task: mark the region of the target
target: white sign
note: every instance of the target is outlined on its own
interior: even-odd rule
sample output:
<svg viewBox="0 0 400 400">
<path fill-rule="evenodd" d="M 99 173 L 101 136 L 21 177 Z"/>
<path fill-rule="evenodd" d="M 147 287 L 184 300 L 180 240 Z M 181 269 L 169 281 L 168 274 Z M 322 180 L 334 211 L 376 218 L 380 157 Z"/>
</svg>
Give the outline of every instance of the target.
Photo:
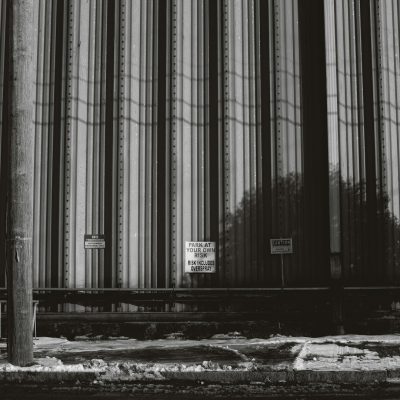
<svg viewBox="0 0 400 400">
<path fill-rule="evenodd" d="M 281 238 L 277 239 L 270 239 L 270 244 L 271 254 L 289 254 L 293 253 L 292 240 L 292 238 Z"/>
<path fill-rule="evenodd" d="M 105 239 L 104 235 L 97 235 L 85 234 L 84 237 L 84 245 L 85 249 L 104 249 L 105 247 Z"/>
<path fill-rule="evenodd" d="M 185 273 L 216 273 L 216 246 L 215 242 L 185 242 Z"/>
</svg>

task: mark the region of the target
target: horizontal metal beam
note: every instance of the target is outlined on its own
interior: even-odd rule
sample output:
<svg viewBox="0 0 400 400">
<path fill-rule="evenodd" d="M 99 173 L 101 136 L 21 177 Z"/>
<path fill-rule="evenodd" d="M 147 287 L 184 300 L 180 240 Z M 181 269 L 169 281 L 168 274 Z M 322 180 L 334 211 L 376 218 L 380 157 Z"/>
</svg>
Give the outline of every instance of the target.
<svg viewBox="0 0 400 400">
<path fill-rule="evenodd" d="M 217 321 L 226 320 L 240 320 L 259 319 L 266 315 L 262 313 L 249 313 L 231 312 L 227 313 L 219 312 L 162 312 L 116 312 L 104 312 L 82 313 L 75 312 L 71 313 L 62 313 L 62 320 L 75 321 L 95 321 L 134 322 L 169 321 L 179 321 L 183 322 L 190 321 L 202 321 L 213 320 Z M 37 315 L 38 321 L 49 321 L 60 320 L 60 313 L 43 313 Z"/>
<path fill-rule="evenodd" d="M 284 291 L 288 292 L 297 291 L 323 291 L 331 289 L 327 286 L 321 287 L 283 287 L 285 288 L 278 287 L 256 288 L 34 288 L 32 292 L 106 292 L 143 293 L 151 293 L 158 292 L 156 293 L 177 292 L 191 293 L 208 292 L 227 292 L 231 293 L 236 292 L 253 292 Z M 6 292 L 7 288 L 0 288 L 0 292 Z"/>
<path fill-rule="evenodd" d="M 171 312 L 95 312 L 87 313 L 75 312 L 59 313 L 55 312 L 37 313 L 37 322 L 60 322 L 65 321 L 77 323 L 82 322 L 109 322 L 121 323 L 126 322 L 139 323 L 162 322 L 204 322 L 251 321 L 261 321 L 267 319 L 271 321 L 277 318 L 276 313 L 266 312 L 255 312 L 251 313 L 245 312 L 178 312 L 175 311 Z M 3 319 L 6 320 L 6 313 L 3 313 Z"/>
</svg>

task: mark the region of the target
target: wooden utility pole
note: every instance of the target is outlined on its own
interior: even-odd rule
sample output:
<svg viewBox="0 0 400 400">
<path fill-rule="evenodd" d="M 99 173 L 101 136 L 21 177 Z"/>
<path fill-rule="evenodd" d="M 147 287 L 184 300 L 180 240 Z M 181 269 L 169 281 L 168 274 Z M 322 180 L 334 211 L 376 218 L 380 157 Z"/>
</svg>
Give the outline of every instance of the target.
<svg viewBox="0 0 400 400">
<path fill-rule="evenodd" d="M 33 361 L 32 314 L 32 244 L 33 222 L 33 189 L 34 127 L 33 120 L 34 44 L 33 13 L 35 0 L 7 0 L 8 52 L 7 66 L 9 73 L 6 83 L 6 91 L 8 130 L 8 154 L 9 158 L 7 204 L 7 289 L 8 295 L 7 314 L 8 336 L 8 359 L 12 364 L 23 366 Z"/>
</svg>

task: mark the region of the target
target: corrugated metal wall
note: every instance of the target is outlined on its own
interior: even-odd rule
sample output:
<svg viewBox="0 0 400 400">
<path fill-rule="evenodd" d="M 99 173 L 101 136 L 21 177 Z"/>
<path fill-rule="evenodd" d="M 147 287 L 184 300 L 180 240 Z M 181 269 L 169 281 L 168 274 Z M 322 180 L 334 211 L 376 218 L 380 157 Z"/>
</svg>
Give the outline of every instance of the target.
<svg viewBox="0 0 400 400">
<path fill-rule="evenodd" d="M 55 64 L 54 39 L 55 21 L 53 17 L 54 9 L 52 2 L 41 0 L 36 3 L 35 12 L 36 10 L 35 20 L 38 21 L 36 34 L 38 39 L 37 54 L 37 64 L 35 80 L 36 84 L 35 109 L 35 155 L 34 178 L 34 219 L 33 224 L 34 228 L 33 255 L 33 286 L 38 287 L 51 286 L 51 239 L 53 231 L 52 218 L 52 207 L 57 205 L 52 204 L 52 187 L 53 161 L 52 154 L 54 133 L 54 99 L 55 79 L 54 74 Z"/>
<path fill-rule="evenodd" d="M 398 1 L 381 1 L 375 3 L 377 40 L 378 70 L 377 88 L 378 108 L 377 112 L 379 125 L 381 155 L 380 160 L 380 171 L 379 175 L 384 205 L 383 214 L 385 229 L 384 258 L 386 266 L 385 271 L 391 282 L 400 283 L 400 203 L 399 194 L 400 178 L 399 174 L 400 156 L 400 138 L 399 133 L 400 111 L 400 56 L 399 52 L 400 42 L 400 6 Z"/>
<path fill-rule="evenodd" d="M 66 10 L 67 18 L 66 29 L 67 33 L 66 66 L 65 134 L 64 161 L 64 266 L 64 286 L 69 287 L 102 287 L 104 283 L 104 256 L 102 251 L 85 251 L 82 240 L 84 234 L 104 233 L 105 149 L 105 120 L 106 48 L 106 29 L 107 13 L 106 2 L 99 0 L 69 2 Z"/>
<path fill-rule="evenodd" d="M 331 253 L 343 254 L 343 263 L 347 274 L 351 274 L 362 264 L 361 257 L 363 222 L 359 208 L 365 201 L 365 163 L 363 151 L 364 130 L 363 101 L 362 95 L 363 91 L 361 54 L 361 30 L 360 5 L 358 1 L 339 0 L 333 2 L 325 1 L 325 11 L 327 54 L 327 84 L 330 185 L 330 202 Z"/>
<path fill-rule="evenodd" d="M 271 160 L 267 154 L 263 154 L 264 163 L 270 164 L 271 186 L 262 189 L 271 192 L 271 205 L 264 212 L 271 213 L 271 229 L 268 225 L 265 230 L 267 237 L 293 237 L 294 249 L 294 255 L 284 257 L 287 262 L 285 271 L 287 283 L 292 284 L 296 281 L 302 281 L 305 273 L 312 282 L 312 270 L 321 268 L 321 265 L 314 265 L 304 258 L 304 195 L 303 191 L 304 179 L 303 128 L 301 112 L 302 108 L 300 68 L 299 22 L 298 1 L 270 1 L 269 15 L 270 35 L 270 85 L 271 89 L 270 98 L 271 104 L 270 119 L 270 150 Z M 280 274 L 278 257 L 272 256 L 264 267 L 268 271 L 272 266 L 275 279 Z M 269 252 L 268 245 L 265 251 Z"/>
<path fill-rule="evenodd" d="M 398 2 L 387 1 L 367 2 L 352 0 L 325 1 L 325 17 L 327 60 L 328 120 L 330 176 L 331 231 L 331 252 L 342 254 L 345 280 L 349 283 L 399 283 L 400 274 L 399 265 L 400 238 L 399 215 L 399 141 L 398 123 L 400 65 L 398 52 L 399 30 Z"/>
<path fill-rule="evenodd" d="M 303 151 L 301 108 L 298 1 L 245 2 L 239 1 L 225 1 L 223 5 L 222 29 L 223 81 L 223 108 L 222 113 L 223 127 L 223 203 L 224 233 L 222 240 L 224 250 L 220 265 L 221 279 L 229 286 L 279 285 L 281 277 L 279 257 L 269 255 L 269 237 L 294 237 L 295 254 L 284 257 L 288 284 L 299 284 L 307 275 L 308 282 L 314 281 L 312 271 L 322 267 L 305 261 L 304 252 Z M 262 120 L 262 112 L 268 112 L 270 121 Z M 262 63 L 263 52 L 268 59 Z M 263 23 L 268 28 L 261 32 Z M 261 80 L 269 83 L 263 86 Z"/>
<path fill-rule="evenodd" d="M 257 197 L 257 191 L 262 190 L 262 157 L 256 144 L 261 142 L 261 131 L 259 91 L 260 68 L 259 43 L 259 21 L 256 15 L 257 2 L 223 1 L 223 86 L 223 139 L 224 185 L 223 194 L 224 206 L 225 234 L 223 238 L 224 248 L 224 257 L 220 267 L 220 274 L 230 287 L 239 282 L 243 282 L 242 286 L 251 285 L 258 277 L 259 268 L 262 267 L 256 239 L 259 224 L 262 220 L 257 203 L 261 197 Z"/>
<path fill-rule="evenodd" d="M 167 286 L 195 286 L 199 283 L 197 277 L 184 274 L 184 255 L 185 241 L 209 241 L 210 233 L 210 180 L 209 159 L 210 155 L 209 140 L 209 110 L 208 73 L 209 63 L 208 48 L 209 32 L 207 11 L 208 1 L 196 0 L 189 2 L 182 0 L 171 0 L 168 4 L 170 11 L 168 18 L 168 52 L 167 61 L 168 65 L 167 76 L 167 150 L 169 154 L 167 165 L 167 258 Z"/>
<path fill-rule="evenodd" d="M 120 76 L 119 85 L 120 91 L 119 148 L 120 154 L 119 169 L 120 207 L 118 215 L 119 223 L 118 243 L 120 247 L 118 262 L 118 283 L 123 287 L 157 287 L 156 261 L 153 255 L 157 247 L 156 228 L 157 204 L 156 200 L 157 188 L 154 181 L 157 166 L 156 162 L 157 136 L 157 34 L 157 7 L 154 1 L 135 0 L 133 1 L 122 1 L 120 5 Z"/>
<path fill-rule="evenodd" d="M 398 121 L 400 69 L 398 50 L 399 33 L 398 2 L 388 1 L 339 0 L 309 3 L 305 0 L 79 0 L 37 0 L 37 52 L 35 119 L 35 206 L 34 287 L 268 287 L 281 285 L 280 258 L 269 254 L 270 237 L 293 237 L 295 253 L 285 257 L 285 283 L 290 286 L 327 284 L 329 277 L 329 237 L 331 253 L 341 258 L 347 283 L 387 282 L 399 279 L 399 156 Z M 218 269 L 216 274 L 184 274 L 184 241 L 210 240 L 218 242 Z M 84 234 L 105 234 L 106 250 L 84 250 Z M 0 80 L 5 66 L 5 0 L 1 1 Z M 5 139 L 2 135 L 2 184 L 4 188 Z"/>
</svg>

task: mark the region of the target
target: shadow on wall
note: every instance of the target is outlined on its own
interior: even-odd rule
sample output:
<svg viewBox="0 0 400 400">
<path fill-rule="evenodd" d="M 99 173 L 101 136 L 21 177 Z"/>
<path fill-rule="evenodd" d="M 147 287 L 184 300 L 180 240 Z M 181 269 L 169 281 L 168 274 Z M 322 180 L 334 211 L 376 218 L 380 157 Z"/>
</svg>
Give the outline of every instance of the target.
<svg viewBox="0 0 400 400">
<path fill-rule="evenodd" d="M 365 182 L 355 182 L 340 180 L 341 199 L 341 213 L 340 217 L 344 273 L 345 282 L 353 284 L 387 284 L 400 283 L 400 225 L 399 220 L 390 210 L 391 199 L 388 193 L 380 189 L 378 184 L 372 195 L 367 196 Z M 331 175 L 330 180 L 331 185 L 337 184 L 337 176 Z"/>
<path fill-rule="evenodd" d="M 229 286 L 262 287 L 279 287 L 281 283 L 280 257 L 270 255 L 269 239 L 276 237 L 292 237 L 295 249 L 294 253 L 285 257 L 285 269 L 287 273 L 287 282 L 296 284 L 300 261 L 304 256 L 302 243 L 303 237 L 303 207 L 304 203 L 302 185 L 302 175 L 293 173 L 276 180 L 270 191 L 263 193 L 261 188 L 246 192 L 235 210 L 225 216 L 225 228 L 220 236 L 220 240 L 223 244 L 224 252 L 222 256 L 225 261 L 220 263 L 225 268 L 222 272 Z"/>
<path fill-rule="evenodd" d="M 313 212 L 305 200 L 302 174 L 291 173 L 276 180 L 268 193 L 263 195 L 262 190 L 247 191 L 234 211 L 225 216 L 225 229 L 219 237 L 224 249 L 222 256 L 220 279 L 225 279 L 228 286 L 269 287 L 280 286 L 280 256 L 270 256 L 269 239 L 275 237 L 293 237 L 294 254 L 285 256 L 285 278 L 288 286 L 315 284 L 317 280 L 324 281 L 320 263 L 321 257 L 315 257 L 315 252 L 324 252 L 324 238 L 310 229 L 310 216 Z M 377 191 L 374 199 L 367 199 L 365 184 L 346 181 L 340 178 L 340 217 L 333 220 L 341 234 L 342 257 L 345 283 L 370 284 L 379 284 L 400 282 L 400 224 L 398 218 L 389 210 L 390 198 L 385 191 Z M 337 185 L 338 174 L 332 173 L 329 179 L 329 185 Z M 329 235 L 329 226 L 326 226 L 326 235 Z M 329 277 L 327 268 L 325 277 Z"/>
</svg>

